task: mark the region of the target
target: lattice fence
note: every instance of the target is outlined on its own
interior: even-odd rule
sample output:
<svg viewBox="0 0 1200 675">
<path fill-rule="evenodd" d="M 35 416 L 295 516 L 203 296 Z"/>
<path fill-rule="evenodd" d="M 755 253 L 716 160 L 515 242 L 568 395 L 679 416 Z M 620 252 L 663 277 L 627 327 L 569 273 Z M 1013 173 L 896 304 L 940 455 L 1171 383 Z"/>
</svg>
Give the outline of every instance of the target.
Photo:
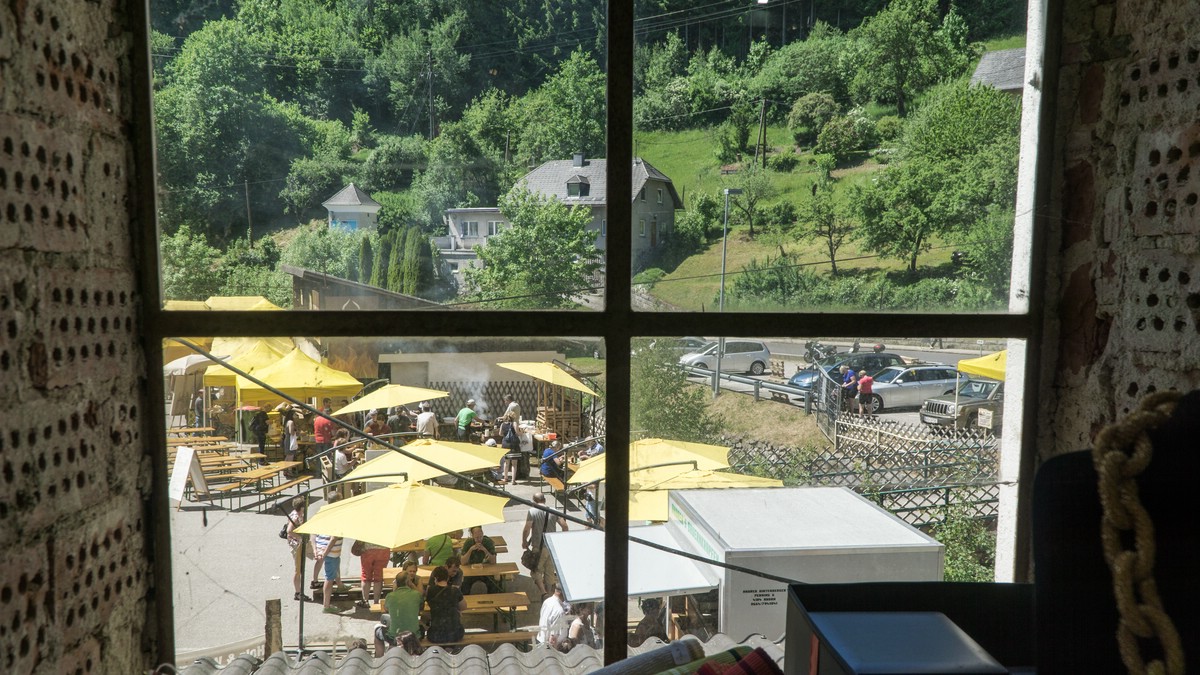
<svg viewBox="0 0 1200 675">
<path fill-rule="evenodd" d="M 957 505 L 974 517 L 991 517 L 995 515 L 999 489 L 996 483 L 999 452 L 998 438 L 983 430 L 931 431 L 923 426 L 893 424 L 876 418 L 839 415 L 835 423 L 837 440 L 832 447 L 809 451 L 758 444 L 735 443 L 729 455 L 734 471 L 781 478 L 788 484 L 849 487 L 873 499 L 911 524 L 922 525 L 941 520 L 944 507 Z"/>
<path fill-rule="evenodd" d="M 521 407 L 523 418 L 532 419 L 536 413 L 536 385 L 532 380 L 524 381 L 504 381 L 470 382 L 457 381 L 429 382 L 428 388 L 449 392 L 449 397 L 431 401 L 433 411 L 440 417 L 453 416 L 463 407 L 467 399 L 475 399 L 477 403 L 476 412 L 484 419 L 494 419 L 504 412 L 503 395 L 511 393 Z"/>
</svg>

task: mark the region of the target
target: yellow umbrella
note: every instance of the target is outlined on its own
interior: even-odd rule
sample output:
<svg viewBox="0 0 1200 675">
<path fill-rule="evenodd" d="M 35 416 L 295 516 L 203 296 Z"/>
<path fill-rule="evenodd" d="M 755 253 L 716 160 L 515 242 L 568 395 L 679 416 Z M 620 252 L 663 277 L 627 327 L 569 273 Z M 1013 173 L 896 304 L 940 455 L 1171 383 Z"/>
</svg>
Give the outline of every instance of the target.
<svg viewBox="0 0 1200 675">
<path fill-rule="evenodd" d="M 313 359 L 296 348 L 275 363 L 256 372 L 255 377 L 290 396 L 302 399 L 317 397 L 351 397 L 362 388 L 362 383 L 348 373 L 331 368 Z M 278 400 L 279 396 L 241 376 L 237 376 L 236 383 L 239 400 L 243 402 L 256 402 Z"/>
<path fill-rule="evenodd" d="M 384 409 L 421 401 L 443 398 L 449 396 L 448 392 L 430 389 L 394 384 L 388 384 L 375 391 L 332 413 L 336 415 L 353 412 L 367 411 L 373 409 Z"/>
<path fill-rule="evenodd" d="M 273 310 L 282 310 L 282 308 L 272 303 L 263 296 L 212 296 L 204 302 L 211 310 L 226 311 L 250 311 Z"/>
<path fill-rule="evenodd" d="M 501 367 L 528 375 L 551 384 L 579 391 L 594 396 L 598 395 L 577 379 L 555 364 L 550 362 L 507 362 L 495 364 Z"/>
<path fill-rule="evenodd" d="M 631 490 L 629 504 L 629 520 L 668 521 L 668 496 L 671 489 L 716 489 L 780 487 L 784 484 L 781 480 L 719 471 L 699 470 L 687 470 L 680 472 L 677 467 L 661 467 L 642 471 L 635 470 L 631 475 Z"/>
<path fill-rule="evenodd" d="M 965 373 L 978 375 L 1001 381 L 1005 379 L 1006 371 L 1007 349 L 998 352 L 971 359 L 963 359 L 958 362 L 958 370 Z"/>
<path fill-rule="evenodd" d="M 228 364 L 246 372 L 253 374 L 277 362 L 284 356 L 284 352 L 278 351 L 269 341 L 259 341 L 249 349 L 227 359 Z M 236 385 L 237 374 L 220 364 L 216 364 L 208 367 L 203 376 L 204 386 L 217 387 L 232 386 Z"/>
<path fill-rule="evenodd" d="M 228 354 L 232 357 L 237 356 L 253 349 L 262 343 L 266 343 L 282 356 L 294 349 L 295 345 L 292 339 L 287 337 L 268 337 L 252 338 L 238 337 L 234 338 L 228 337 L 219 337 L 212 340 L 213 349 L 209 351 L 218 351 L 224 354 Z"/>
<path fill-rule="evenodd" d="M 508 498 L 410 483 L 392 485 L 325 506 L 296 531 L 306 534 L 323 534 L 350 538 L 392 548 L 453 530 L 505 521 L 503 510 Z"/>
<path fill-rule="evenodd" d="M 668 463 L 696 461 L 695 468 L 703 470 L 725 468 L 729 466 L 728 457 L 729 448 L 722 446 L 654 438 L 635 441 L 630 444 L 629 466 L 633 469 Z M 603 479 L 605 475 L 604 454 L 583 461 L 568 482 L 580 484 Z M 685 466 L 684 470 L 693 467 Z"/>
<path fill-rule="evenodd" d="M 456 472 L 465 472 L 498 466 L 506 450 L 502 448 L 466 443 L 420 439 L 404 445 L 404 450 L 427 459 Z M 366 478 L 372 476 L 406 473 L 409 482 L 423 481 L 446 474 L 417 460 L 412 459 L 396 452 L 389 452 L 357 467 L 344 478 L 349 481 L 399 483 L 407 480 L 402 476 L 396 475 L 386 478 Z"/>
</svg>

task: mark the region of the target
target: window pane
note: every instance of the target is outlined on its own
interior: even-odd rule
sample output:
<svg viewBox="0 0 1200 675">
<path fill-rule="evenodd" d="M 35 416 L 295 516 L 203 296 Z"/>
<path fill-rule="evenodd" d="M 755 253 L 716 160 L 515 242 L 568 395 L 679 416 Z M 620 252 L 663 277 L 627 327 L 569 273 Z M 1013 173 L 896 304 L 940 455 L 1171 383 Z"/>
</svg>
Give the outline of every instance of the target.
<svg viewBox="0 0 1200 675">
<path fill-rule="evenodd" d="M 1018 209 L 1018 162 L 1029 194 L 1033 175 L 1020 155 L 1036 150 L 1035 124 L 1022 125 L 1025 52 L 1025 4 L 962 8 L 947 4 L 845 6 L 761 1 L 723 9 L 646 6 L 637 19 L 634 113 L 636 155 L 649 175 L 659 180 L 657 200 L 634 202 L 634 217 L 656 210 L 668 236 L 634 243 L 635 304 L 646 310 L 707 311 L 724 291 L 724 311 L 809 312 L 817 311 L 1024 312 L 1028 254 L 1014 258 L 1013 250 L 1027 252 L 1029 199 Z M 1027 95 L 1024 112 L 1036 119 L 1036 96 Z M 906 43 L 900 47 L 880 36 L 902 32 Z M 1029 56 L 1036 64 L 1041 50 L 1036 43 Z"/>
<path fill-rule="evenodd" d="M 261 307 L 317 309 L 503 308 L 592 309 L 602 306 L 605 243 L 599 232 L 605 215 L 606 96 L 604 6 L 593 3 L 530 10 L 520 2 L 430 3 L 407 0 L 385 4 L 299 0 L 221 3 L 181 13 L 176 4 L 151 2 L 161 231 L 164 294 L 167 309 L 196 309 L 186 303 L 239 296 Z M 484 234 L 480 222 L 497 223 Z"/>
<path fill-rule="evenodd" d="M 343 421 L 474 479 L 473 484 L 412 461 L 388 468 L 373 464 L 366 473 L 373 476 L 395 472 L 446 490 L 456 501 L 481 504 L 497 517 L 455 520 L 450 506 L 424 512 L 417 507 L 377 506 L 336 526 L 347 528 L 337 564 L 331 568 L 306 557 L 296 580 L 287 542 L 277 539 L 299 490 L 310 490 L 304 515 L 316 526 L 334 494 L 362 492 L 372 502 L 390 498 L 382 481 L 325 486 L 329 479 L 356 470 L 354 463 L 399 454 L 354 435 L 341 453 L 340 429 L 307 412 L 294 412 L 279 394 L 238 376 L 170 340 L 167 355 L 180 357 L 168 364 L 165 409 L 172 497 L 171 519 L 176 640 L 180 652 L 239 642 L 262 628 L 261 611 L 231 612 L 222 597 L 237 597 L 240 605 L 261 609 L 268 599 L 281 598 L 284 645 L 298 642 L 301 603 L 293 600 L 297 591 L 317 599 L 304 605 L 303 631 L 309 644 L 338 634 L 372 635 L 380 611 L 359 606 L 362 568 L 379 556 L 388 583 L 383 591 L 368 589 L 365 601 L 379 602 L 405 557 L 428 551 L 438 562 L 452 551 L 435 551 L 439 534 L 479 524 L 493 546 L 474 551 L 467 532 L 452 547 L 464 560 L 462 585 L 469 606 L 462 619 L 467 630 L 489 632 L 539 624 L 543 588 L 554 582 L 554 556 L 544 556 L 541 575 L 520 564 L 529 500 L 542 497 L 546 471 L 571 471 L 604 446 L 606 364 L 602 340 L 546 337 L 477 340 L 410 338 L 186 339 L 225 356 L 240 369 Z M 564 635 L 594 586 L 603 589 L 603 553 L 571 560 L 575 579 L 588 579 L 571 600 L 578 610 L 553 626 Z M 580 487 L 568 496 L 569 535 L 584 530 L 600 515 L 596 507 L 605 489 Z M 495 609 L 488 601 L 516 603 L 526 608 L 494 625 Z M 508 394 L 516 401 L 521 423 L 514 428 L 515 447 L 507 436 Z M 356 556 L 350 550 L 356 539 L 397 550 Z M 395 535 L 361 529 L 402 513 Z M 326 568 L 337 572 L 350 590 L 324 585 Z M 503 585 L 482 581 L 481 570 L 503 575 Z M 447 445 L 426 449 L 430 433 Z M 561 386 L 547 383 L 555 365 Z M 328 614 L 319 604 L 331 592 Z M 425 581 L 433 567 L 422 567 L 419 576 Z M 546 505 L 561 508 L 552 494 Z M 471 568 L 473 562 L 501 567 Z M 503 591 L 524 596 L 496 596 Z"/>
<path fill-rule="evenodd" d="M 852 582 L 917 580 L 992 581 L 997 558 L 1010 557 L 1014 542 L 1005 534 L 997 541 L 997 522 L 1011 523 L 1015 493 L 1007 492 L 1020 431 L 1020 405 L 1001 396 L 1005 386 L 1021 390 L 1019 363 L 1025 345 L 1011 340 L 832 338 L 818 340 L 726 338 L 719 390 L 714 390 L 715 349 L 704 351 L 701 337 L 635 339 L 632 361 L 631 428 L 634 437 L 715 444 L 729 467 L 705 474 L 686 490 L 666 496 L 662 516 L 681 550 L 801 582 Z M 672 600 L 672 615 L 689 615 L 694 623 L 673 625 L 674 632 L 770 633 L 784 618 L 783 582 L 714 568 L 720 584 L 711 596 L 688 592 Z M 877 554 L 910 536 L 921 542 L 927 534 L 946 546 L 944 566 L 938 557 L 916 565 L 859 565 L 853 557 L 839 558 L 836 568 L 821 567 L 811 548 L 846 545 L 862 530 L 859 517 L 887 522 L 859 545 Z M 817 528 L 830 537 L 818 545 L 808 540 L 814 530 L 801 524 L 806 514 L 785 511 L 793 487 L 845 488 L 868 498 L 871 506 L 861 515 L 839 510 L 839 525 Z M 681 487 L 679 478 L 666 479 L 647 465 L 679 462 L 681 472 L 700 471 L 705 456 L 675 457 L 661 448 L 655 456 L 641 459 L 631 450 L 631 521 L 650 512 L 633 509 L 647 501 L 648 485 Z M 724 490 L 702 490 L 721 481 L 743 481 Z M 749 490 L 782 490 L 758 499 Z M 751 487 L 765 480 L 775 480 L 779 487 Z M 756 515 L 757 504 L 780 510 Z M 927 372 L 949 377 L 931 380 L 918 376 Z M 846 495 L 821 493 L 820 499 L 836 500 Z M 755 556 L 748 552 L 770 548 L 771 555 Z M 752 344 L 767 352 L 746 353 Z M 908 525 L 897 527 L 889 512 Z M 631 603 L 630 621 L 639 619 Z M 725 521 L 733 513 L 738 526 Z M 714 527 L 721 536 L 705 536 Z M 631 571 L 641 567 L 631 558 Z"/>
</svg>

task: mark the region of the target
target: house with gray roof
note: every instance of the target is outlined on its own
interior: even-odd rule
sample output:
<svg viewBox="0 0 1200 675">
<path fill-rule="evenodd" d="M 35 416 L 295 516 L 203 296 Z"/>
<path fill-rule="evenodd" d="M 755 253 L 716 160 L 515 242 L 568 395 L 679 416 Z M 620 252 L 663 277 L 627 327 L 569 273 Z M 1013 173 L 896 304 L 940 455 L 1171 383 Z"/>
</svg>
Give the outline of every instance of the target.
<svg viewBox="0 0 1200 675">
<path fill-rule="evenodd" d="M 328 223 L 331 228 L 339 228 L 352 231 L 361 230 L 374 230 L 377 226 L 377 215 L 382 205 L 351 182 L 350 184 L 321 204 L 328 212 Z"/>
<path fill-rule="evenodd" d="M 518 183 L 535 193 L 557 199 L 564 204 L 590 207 L 593 221 L 587 227 L 595 232 L 597 250 L 606 251 L 608 230 L 607 216 L 606 159 L 588 159 L 582 154 L 576 154 L 572 159 L 548 161 L 529 172 Z M 645 268 L 654 258 L 674 230 L 675 211 L 683 208 L 683 204 L 670 178 L 641 158 L 635 157 L 629 197 L 632 203 L 633 243 L 634 270 Z M 474 250 L 476 246 L 486 245 L 488 239 L 511 225 L 497 207 L 449 209 L 444 213 L 449 235 L 438 240 L 440 252 L 460 282 L 463 268 L 477 262 Z"/>
<path fill-rule="evenodd" d="M 1024 84 L 1025 48 L 992 51 L 984 53 L 970 80 L 972 85 L 979 84 L 989 85 L 999 90 L 1017 95 L 1021 94 Z"/>
</svg>

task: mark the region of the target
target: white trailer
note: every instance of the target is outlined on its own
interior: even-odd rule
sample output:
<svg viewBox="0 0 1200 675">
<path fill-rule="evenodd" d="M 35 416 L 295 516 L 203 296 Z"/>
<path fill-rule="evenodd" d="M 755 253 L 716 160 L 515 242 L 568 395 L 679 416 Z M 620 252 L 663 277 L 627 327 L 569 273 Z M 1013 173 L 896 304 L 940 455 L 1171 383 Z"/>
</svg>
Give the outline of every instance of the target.
<svg viewBox="0 0 1200 675">
<path fill-rule="evenodd" d="M 789 488 L 723 489 L 673 491 L 670 496 L 668 529 L 682 548 L 711 560 L 740 566 L 805 583 L 893 581 L 942 581 L 944 546 L 870 501 L 845 488 L 802 487 Z M 718 630 L 738 641 L 755 632 L 774 640 L 785 633 L 787 588 L 784 583 L 700 563 L 715 575 L 719 586 Z"/>
</svg>

